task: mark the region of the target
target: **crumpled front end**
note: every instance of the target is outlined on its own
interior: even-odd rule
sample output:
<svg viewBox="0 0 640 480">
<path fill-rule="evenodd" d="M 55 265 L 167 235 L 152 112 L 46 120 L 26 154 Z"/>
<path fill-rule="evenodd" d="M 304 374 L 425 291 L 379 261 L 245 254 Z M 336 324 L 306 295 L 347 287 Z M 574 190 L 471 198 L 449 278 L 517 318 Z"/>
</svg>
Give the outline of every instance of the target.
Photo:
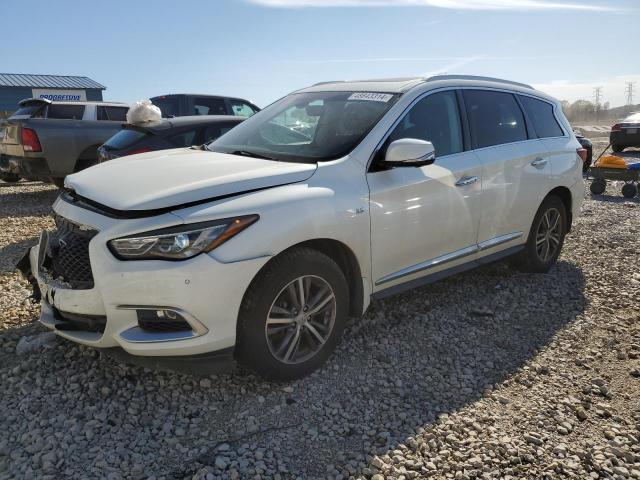
<svg viewBox="0 0 640 480">
<path fill-rule="evenodd" d="M 63 337 L 82 344 L 101 348 L 120 347 L 130 354 L 144 356 L 181 356 L 200 355 L 231 348 L 235 345 L 237 316 L 244 293 L 237 285 L 247 285 L 269 258 L 260 258 L 223 264 L 207 253 L 182 261 L 147 260 L 137 261 L 123 261 L 116 258 L 107 247 L 107 242 L 113 238 L 149 228 L 153 224 L 180 223 L 180 219 L 169 213 L 157 217 L 134 220 L 113 219 L 59 200 L 54 204 L 56 230 L 42 233 L 40 243 L 29 250 L 28 263 L 24 260 L 19 266 L 41 294 L 41 323 Z"/>
</svg>

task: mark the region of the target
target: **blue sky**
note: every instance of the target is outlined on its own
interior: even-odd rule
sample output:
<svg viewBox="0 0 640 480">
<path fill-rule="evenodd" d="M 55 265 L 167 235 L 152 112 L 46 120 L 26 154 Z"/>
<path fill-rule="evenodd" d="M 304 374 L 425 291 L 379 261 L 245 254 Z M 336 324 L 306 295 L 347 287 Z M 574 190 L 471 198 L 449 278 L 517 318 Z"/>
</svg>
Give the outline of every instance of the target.
<svg viewBox="0 0 640 480">
<path fill-rule="evenodd" d="M 614 105 L 624 104 L 624 82 L 638 80 L 636 102 L 640 102 L 640 56 L 637 35 L 640 16 L 640 2 L 633 0 L 211 0 L 175 1 L 153 0 L 94 2 L 66 0 L 55 2 L 34 0 L 29 2 L 4 2 L 0 7 L 3 29 L 0 63 L 1 72 L 86 75 L 106 85 L 105 99 L 129 102 L 159 94 L 187 92 L 224 94 L 248 98 L 263 106 L 295 89 L 326 80 L 429 75 L 443 72 L 497 76 L 531 84 L 562 99 L 592 98 L 593 86 L 603 86 L 604 99 Z"/>
</svg>

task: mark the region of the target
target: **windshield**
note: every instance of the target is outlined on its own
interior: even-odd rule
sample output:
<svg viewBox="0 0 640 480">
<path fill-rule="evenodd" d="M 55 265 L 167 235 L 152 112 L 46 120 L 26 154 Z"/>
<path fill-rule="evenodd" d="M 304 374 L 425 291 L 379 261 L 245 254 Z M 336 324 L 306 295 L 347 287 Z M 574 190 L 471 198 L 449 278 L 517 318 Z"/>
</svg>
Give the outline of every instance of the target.
<svg viewBox="0 0 640 480">
<path fill-rule="evenodd" d="M 39 112 L 45 105 L 41 103 L 37 103 L 33 104 L 28 104 L 19 108 L 12 116 L 13 117 L 25 116 L 29 117 L 36 116 L 35 114 Z"/>
<path fill-rule="evenodd" d="M 307 162 L 327 161 L 343 157 L 354 149 L 397 99 L 397 95 L 365 92 L 316 92 L 310 93 L 291 94 L 259 112 L 207 146 L 212 151 L 265 158 L 284 161 Z"/>
</svg>

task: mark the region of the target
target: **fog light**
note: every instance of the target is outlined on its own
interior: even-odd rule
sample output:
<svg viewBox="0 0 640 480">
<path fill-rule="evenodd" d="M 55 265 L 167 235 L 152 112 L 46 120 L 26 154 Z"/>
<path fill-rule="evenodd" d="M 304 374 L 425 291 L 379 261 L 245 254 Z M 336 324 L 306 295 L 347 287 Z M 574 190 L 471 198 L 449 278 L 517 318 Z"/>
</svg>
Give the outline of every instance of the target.
<svg viewBox="0 0 640 480">
<path fill-rule="evenodd" d="M 136 310 L 138 322 L 138 326 L 143 330 L 155 332 L 180 331 L 188 331 L 192 330 L 191 326 L 180 313 L 173 310 L 163 309 L 154 310 L 142 309 Z"/>
<path fill-rule="evenodd" d="M 179 316 L 176 312 L 169 310 L 156 310 L 156 314 L 158 318 L 163 319 L 167 318 L 173 320 L 177 319 Z"/>
</svg>

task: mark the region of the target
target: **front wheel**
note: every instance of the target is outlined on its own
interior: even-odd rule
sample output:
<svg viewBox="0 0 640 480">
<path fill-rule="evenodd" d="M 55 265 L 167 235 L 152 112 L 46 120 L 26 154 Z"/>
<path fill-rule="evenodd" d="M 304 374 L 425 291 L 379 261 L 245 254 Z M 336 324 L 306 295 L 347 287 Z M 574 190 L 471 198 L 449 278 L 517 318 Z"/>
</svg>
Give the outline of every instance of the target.
<svg viewBox="0 0 640 480">
<path fill-rule="evenodd" d="M 302 377 L 312 372 L 325 362 L 339 342 L 348 316 L 349 306 L 348 284 L 343 273 L 335 261 L 321 252 L 308 248 L 297 248 L 282 254 L 271 261 L 252 282 L 245 294 L 240 311 L 236 357 L 240 363 L 264 377 L 276 380 L 286 380 Z"/>
<path fill-rule="evenodd" d="M 611 147 L 612 151 L 616 153 L 619 153 L 623 151 L 624 149 L 624 147 L 619 145 L 612 144 Z"/>
<path fill-rule="evenodd" d="M 621 192 L 625 198 L 633 198 L 638 194 L 638 190 L 637 186 L 633 183 L 627 183 L 622 186 Z"/>
<path fill-rule="evenodd" d="M 554 195 L 549 195 L 542 203 L 537 212 L 530 230 L 525 248 L 513 258 L 513 264 L 522 271 L 534 273 L 546 273 L 556 261 L 561 251 L 566 233 L 566 212 L 565 207 L 561 199 Z"/>
<path fill-rule="evenodd" d="M 54 184 L 57 188 L 62 189 L 64 188 L 64 183 L 65 177 L 50 177 L 50 182 Z"/>
</svg>

